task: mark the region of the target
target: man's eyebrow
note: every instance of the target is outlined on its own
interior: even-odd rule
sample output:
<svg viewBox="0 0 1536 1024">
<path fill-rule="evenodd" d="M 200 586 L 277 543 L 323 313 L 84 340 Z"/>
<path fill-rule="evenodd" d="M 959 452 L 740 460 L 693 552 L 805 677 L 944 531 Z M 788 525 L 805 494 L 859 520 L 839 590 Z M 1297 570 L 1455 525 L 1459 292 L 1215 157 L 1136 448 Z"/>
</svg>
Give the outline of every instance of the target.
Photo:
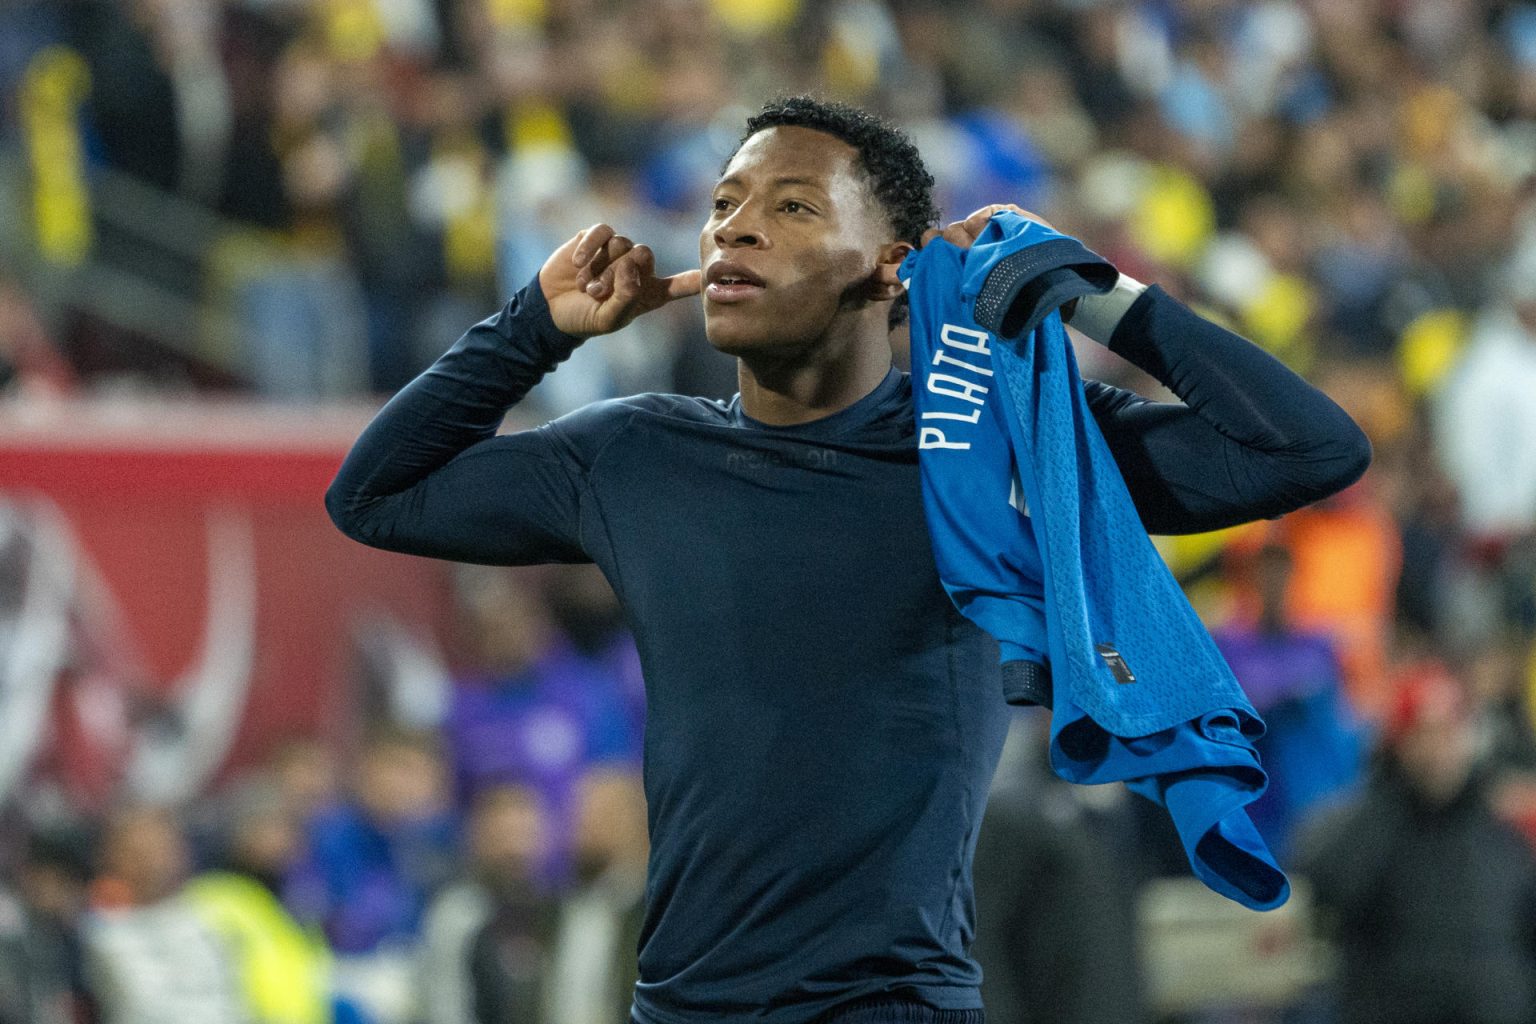
<svg viewBox="0 0 1536 1024">
<path fill-rule="evenodd" d="M 826 193 L 826 186 L 818 180 L 809 178 L 792 176 L 782 176 L 773 179 L 768 183 L 771 187 L 794 186 L 808 186 Z M 713 186 L 717 189 L 723 186 L 730 185 L 740 186 L 742 182 L 739 177 L 734 175 L 721 179 Z"/>
</svg>

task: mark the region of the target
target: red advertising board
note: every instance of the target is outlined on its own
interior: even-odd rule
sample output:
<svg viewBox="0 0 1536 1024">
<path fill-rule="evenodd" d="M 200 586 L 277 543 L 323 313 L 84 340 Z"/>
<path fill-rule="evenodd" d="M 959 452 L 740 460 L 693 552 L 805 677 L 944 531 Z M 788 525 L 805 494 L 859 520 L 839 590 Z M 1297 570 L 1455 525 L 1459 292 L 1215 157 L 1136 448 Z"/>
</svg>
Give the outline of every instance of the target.
<svg viewBox="0 0 1536 1024">
<path fill-rule="evenodd" d="M 191 795 L 231 768 L 261 757 L 282 737 L 307 734 L 338 737 L 356 724 L 363 695 L 358 690 L 362 664 L 426 667 L 447 605 L 447 576 L 440 563 L 374 551 L 346 539 L 329 523 L 322 494 L 353 439 L 367 421 L 367 411 L 223 404 L 155 402 L 0 406 L 0 804 L 62 789 L 71 802 L 97 807 L 112 795 L 174 801 Z"/>
</svg>

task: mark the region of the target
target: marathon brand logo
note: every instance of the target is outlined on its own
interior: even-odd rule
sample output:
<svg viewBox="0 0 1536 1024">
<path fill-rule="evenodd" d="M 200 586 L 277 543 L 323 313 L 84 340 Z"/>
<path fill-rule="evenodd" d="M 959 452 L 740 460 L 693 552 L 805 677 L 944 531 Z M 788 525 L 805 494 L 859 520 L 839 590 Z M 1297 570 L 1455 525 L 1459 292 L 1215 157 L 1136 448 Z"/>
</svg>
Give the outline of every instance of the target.
<svg viewBox="0 0 1536 1024">
<path fill-rule="evenodd" d="M 952 408 L 932 408 L 919 415 L 919 449 L 969 450 L 972 445 L 970 440 L 962 440 L 967 434 L 966 426 L 975 426 L 979 421 L 994 373 L 990 366 L 991 336 L 983 330 L 944 323 L 940 333 L 940 344 L 934 353 L 931 368 L 926 375 L 926 390 Z"/>
<path fill-rule="evenodd" d="M 726 466 L 728 470 L 757 470 L 786 467 L 816 470 L 834 468 L 837 463 L 837 451 L 820 448 L 799 448 L 787 451 L 780 450 L 762 451 L 733 451 L 726 455 Z"/>
</svg>

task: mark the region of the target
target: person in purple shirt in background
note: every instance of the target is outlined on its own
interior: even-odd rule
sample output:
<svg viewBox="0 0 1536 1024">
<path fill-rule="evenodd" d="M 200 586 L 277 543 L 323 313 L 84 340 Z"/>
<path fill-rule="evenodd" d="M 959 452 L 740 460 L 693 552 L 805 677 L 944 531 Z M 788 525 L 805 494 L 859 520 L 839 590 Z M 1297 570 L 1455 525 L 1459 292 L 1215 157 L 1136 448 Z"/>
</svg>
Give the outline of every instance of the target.
<svg viewBox="0 0 1536 1024">
<path fill-rule="evenodd" d="M 512 784 L 528 786 L 538 794 L 549 816 L 550 840 L 541 873 L 547 883 L 561 885 L 568 879 L 575 791 L 581 776 L 596 765 L 635 765 L 640 741 L 625 706 L 616 669 L 624 663 L 625 638 L 605 642 L 589 653 L 559 631 L 535 588 L 504 569 L 465 566 L 459 578 L 459 595 L 473 667 L 458 674 L 444 732 L 452 758 L 458 801 L 463 807 L 489 786 Z M 590 642 L 602 631 L 592 628 L 578 638 Z"/>
<path fill-rule="evenodd" d="M 1343 699 L 1341 671 L 1333 640 L 1325 633 L 1303 630 L 1290 622 L 1284 598 L 1293 566 L 1292 555 L 1283 545 L 1270 543 L 1256 551 L 1249 567 L 1261 603 L 1256 622 L 1236 624 L 1212 631 L 1215 641 L 1253 705 L 1264 718 L 1268 729 L 1256 745 L 1269 776 L 1269 789 L 1247 808 L 1251 818 L 1273 853 L 1285 864 L 1294 828 L 1321 802 L 1356 784 L 1362 776 L 1364 747 L 1362 731 Z"/>
</svg>

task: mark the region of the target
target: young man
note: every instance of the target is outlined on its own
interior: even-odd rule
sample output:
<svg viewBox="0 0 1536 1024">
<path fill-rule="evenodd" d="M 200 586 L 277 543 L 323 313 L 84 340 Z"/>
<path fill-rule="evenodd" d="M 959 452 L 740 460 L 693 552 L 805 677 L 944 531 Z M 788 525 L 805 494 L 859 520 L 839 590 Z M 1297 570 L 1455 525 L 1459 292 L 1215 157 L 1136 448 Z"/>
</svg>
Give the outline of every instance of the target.
<svg viewBox="0 0 1536 1024">
<path fill-rule="evenodd" d="M 966 952 L 973 932 L 970 860 L 1007 722 L 995 642 L 954 610 L 938 580 L 921 505 L 910 378 L 891 368 L 889 332 L 901 258 L 935 232 L 930 177 L 906 137 L 863 112 L 798 97 L 764 108 L 716 185 L 700 240 L 701 269 L 658 278 L 651 253 L 600 224 L 562 246 L 502 312 L 477 326 L 387 405 L 356 445 L 327 496 L 337 525 L 362 543 L 434 557 L 496 563 L 596 561 L 620 596 L 636 636 L 647 684 L 645 779 L 652 847 L 633 1016 L 641 1024 L 690 1024 L 695 1021 L 980 1023 L 979 970 Z M 1090 382 L 1090 399 L 1149 529 L 1196 530 L 1282 512 L 1340 488 L 1363 472 L 1369 446 L 1337 406 L 1246 342 L 1201 320 L 1159 291 L 1126 287 L 1077 311 L 1107 343 L 1169 384 L 1188 405 L 1161 405 Z M 740 395 L 726 403 L 654 394 L 598 403 L 535 430 L 494 437 L 505 412 L 578 344 L 701 288 L 710 343 L 739 360 Z M 967 246 L 993 212 L 988 208 L 942 233 Z"/>
</svg>

